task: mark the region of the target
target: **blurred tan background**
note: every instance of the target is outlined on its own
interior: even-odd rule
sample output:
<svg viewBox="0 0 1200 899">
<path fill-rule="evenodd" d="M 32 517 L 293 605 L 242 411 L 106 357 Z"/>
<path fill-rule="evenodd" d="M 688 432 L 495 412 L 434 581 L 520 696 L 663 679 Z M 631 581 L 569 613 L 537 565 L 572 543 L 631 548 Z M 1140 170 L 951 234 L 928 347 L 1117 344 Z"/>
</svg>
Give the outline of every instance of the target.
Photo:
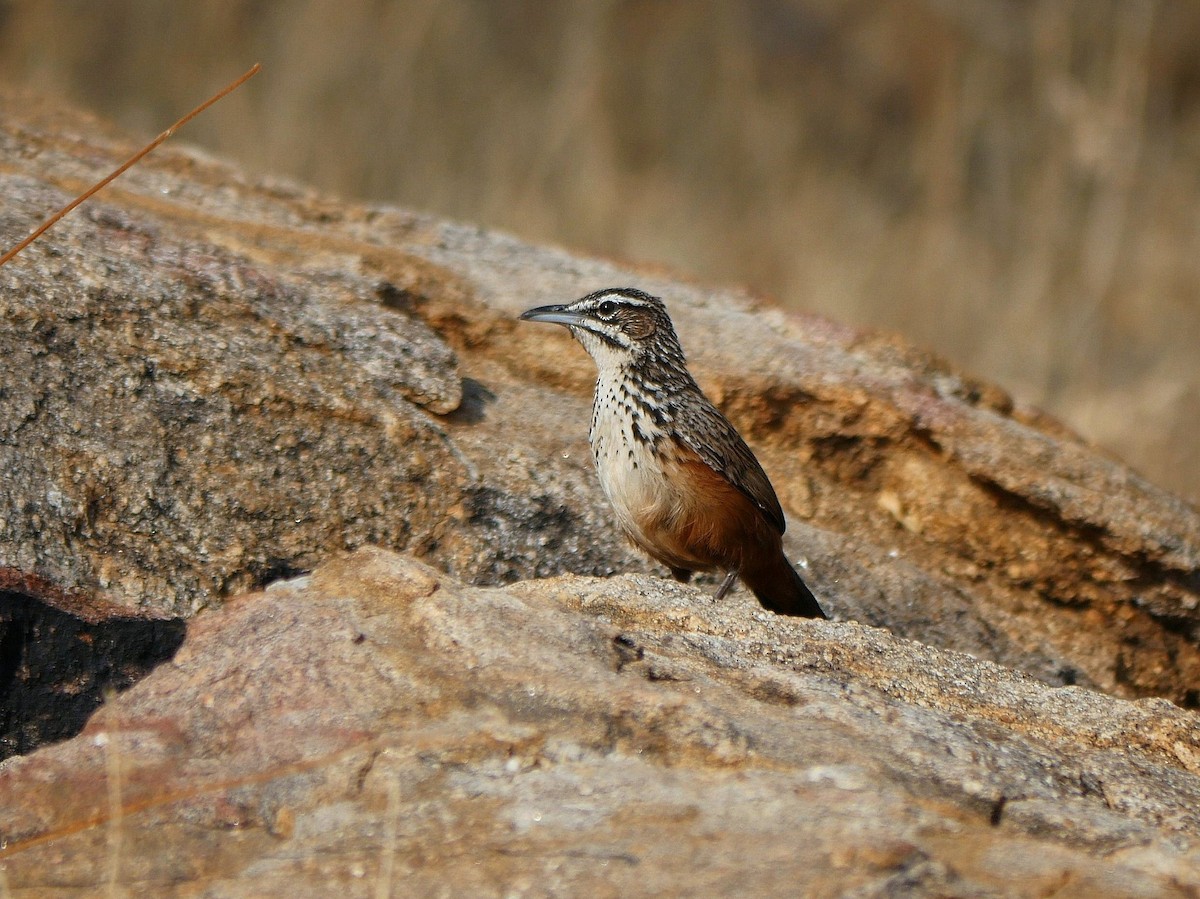
<svg viewBox="0 0 1200 899">
<path fill-rule="evenodd" d="M 804 0 L 565 2 L 482 0 L 215 2 L 0 0 L 0 80 L 66 97 L 147 138 L 257 60 L 266 71 L 182 135 L 255 171 L 291 176 L 347 198 L 399 203 L 584 251 L 662 264 L 702 280 L 746 285 L 788 306 L 898 332 L 1052 413 L 1195 503 L 1200 491 L 1200 3 L 1139 0 Z"/>
</svg>

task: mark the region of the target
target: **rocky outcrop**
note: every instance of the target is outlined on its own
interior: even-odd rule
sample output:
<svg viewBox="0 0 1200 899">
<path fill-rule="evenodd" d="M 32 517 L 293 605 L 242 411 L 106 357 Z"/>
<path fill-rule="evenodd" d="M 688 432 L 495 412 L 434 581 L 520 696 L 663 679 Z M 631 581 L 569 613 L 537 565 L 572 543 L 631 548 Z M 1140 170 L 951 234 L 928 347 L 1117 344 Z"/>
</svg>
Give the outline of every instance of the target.
<svg viewBox="0 0 1200 899">
<path fill-rule="evenodd" d="M 645 575 L 527 582 L 507 588 L 469 588 L 412 559 L 368 549 L 197 617 L 177 657 L 97 713 L 80 738 L 7 763 L 0 773 L 1 862 L 11 894 L 89 895 L 110 882 L 141 894 L 304 895 L 548 894 L 1063 895 L 1188 895 L 1200 888 L 1200 742 L 1194 716 L 1159 699 L 1128 703 L 1078 688 L 1053 688 L 963 654 L 937 651 L 862 625 L 779 619 L 749 603 L 715 604 L 689 589 Z"/>
<path fill-rule="evenodd" d="M 385 871 L 411 885 L 560 884 L 567 891 L 608 880 L 655 892 L 649 870 L 716 892 L 802 883 L 973 893 L 1009 890 L 1019 861 L 1031 889 L 1060 881 L 1085 896 L 1096 882 L 1195 889 L 1198 726 L 1200 695 L 1200 515 L 1047 419 L 896 340 L 777 310 L 746 297 L 401 211 L 335 203 L 291 185 L 258 181 L 179 146 L 162 150 L 0 272 L 0 586 L 91 623 L 195 616 L 176 660 L 103 708 L 75 740 L 3 763 L 0 859 L 13 892 L 61 886 L 203 883 L 242 894 L 311 880 L 365 884 Z M 634 284 L 666 298 L 697 378 L 756 448 L 791 520 L 785 546 L 838 624 L 775 619 L 739 591 L 714 606 L 706 589 L 667 584 L 614 534 L 585 446 L 592 363 L 563 333 L 516 323 L 519 310 L 613 284 Z M 126 147 L 98 121 L 0 94 L 0 243 L 11 244 Z M 7 628 L 0 685 L 55 675 L 29 667 L 30 638 Z M 212 840 L 183 855 L 173 849 L 184 839 Z M 285 585 L 225 603 L 283 578 Z"/>
<path fill-rule="evenodd" d="M 178 615 L 315 565 L 333 552 L 371 543 L 410 550 L 469 582 L 496 583 L 566 571 L 597 575 L 646 565 L 615 538 L 586 455 L 585 430 L 593 368 L 566 336 L 513 321 L 526 306 L 610 284 L 636 283 L 667 298 L 695 371 L 763 457 L 792 521 L 788 544 L 835 613 L 1024 669 L 1051 681 L 1087 683 L 1124 694 L 1157 694 L 1196 706 L 1200 515 L 1029 410 L 893 340 L 766 308 L 741 297 L 395 210 L 338 205 L 289 185 L 262 184 L 180 148 L 166 148 L 0 272 L 0 372 L 5 398 L 0 566 L 130 608 Z M 11 99 L 4 105 L 4 241 L 15 240 L 126 146 L 96 123 Z"/>
<path fill-rule="evenodd" d="M 0 773 L 1 867 L 11 895 L 91 895 L 111 883 L 140 894 L 305 895 L 392 895 L 1068 895 L 1184 896 L 1200 888 L 1200 746 L 1194 716 L 1160 700 L 1120 701 L 1080 688 L 1056 688 L 960 653 L 935 650 L 862 625 L 782 620 L 747 603 L 715 604 L 685 587 L 646 575 L 530 581 L 504 588 L 470 588 L 419 562 L 378 550 L 365 550 L 196 617 L 177 657 L 96 714 L 80 738 L 7 763 Z"/>
</svg>

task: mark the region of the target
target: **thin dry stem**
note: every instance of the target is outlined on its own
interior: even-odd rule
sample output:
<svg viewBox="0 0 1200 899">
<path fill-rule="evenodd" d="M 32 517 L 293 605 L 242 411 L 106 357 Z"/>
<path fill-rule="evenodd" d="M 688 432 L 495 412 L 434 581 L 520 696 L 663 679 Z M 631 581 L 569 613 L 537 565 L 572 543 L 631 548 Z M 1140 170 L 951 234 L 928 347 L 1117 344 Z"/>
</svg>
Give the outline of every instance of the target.
<svg viewBox="0 0 1200 899">
<path fill-rule="evenodd" d="M 171 136 L 181 127 L 240 86 L 261 69 L 261 64 L 255 64 L 244 74 L 178 120 L 132 156 L 110 174 L 56 212 L 29 235 L 0 258 L 0 268 L 31 244 L 50 228 L 78 206 L 121 175 Z"/>
<path fill-rule="evenodd" d="M 401 806 L 400 775 L 396 774 L 387 779 L 387 805 L 385 823 L 386 828 L 382 842 L 380 870 L 375 890 L 375 899 L 389 899 L 394 875 L 396 847 L 398 835 L 398 822 Z"/>
</svg>

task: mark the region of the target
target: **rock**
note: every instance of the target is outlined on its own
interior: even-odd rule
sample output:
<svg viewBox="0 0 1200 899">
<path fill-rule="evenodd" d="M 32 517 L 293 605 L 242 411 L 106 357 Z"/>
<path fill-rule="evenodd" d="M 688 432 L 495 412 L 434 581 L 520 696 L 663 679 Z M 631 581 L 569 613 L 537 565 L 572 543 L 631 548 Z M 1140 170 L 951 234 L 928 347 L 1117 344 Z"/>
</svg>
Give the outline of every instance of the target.
<svg viewBox="0 0 1200 899">
<path fill-rule="evenodd" d="M 34 750 L 41 745 L 76 735 L 106 695 L 129 687 L 161 662 L 172 657 L 185 637 L 186 621 L 128 616 L 109 608 L 105 617 L 95 620 L 61 610 L 21 592 L 0 591 L 0 759 Z"/>
<path fill-rule="evenodd" d="M 90 896 L 113 886 L 140 894 L 334 895 L 489 895 L 768 895 L 1192 895 L 1200 886 L 1200 737 L 1194 716 L 1161 700 L 1123 701 L 1081 688 L 1056 688 L 964 654 L 936 650 L 863 625 L 779 619 L 748 602 L 717 604 L 667 580 L 639 574 L 602 579 L 569 576 L 499 588 L 471 588 L 410 557 L 365 550 L 195 617 L 179 654 L 101 710 L 76 739 L 6 762 L 0 773 L 0 866 L 10 895 Z"/>
<path fill-rule="evenodd" d="M 334 203 L 292 185 L 259 182 L 176 144 L 162 149 L 0 271 L 0 385 L 9 413 L 0 423 L 0 568 L 129 609 L 177 616 L 315 566 L 331 554 L 371 543 L 405 549 L 472 583 L 493 584 L 562 572 L 604 574 L 650 567 L 615 536 L 585 448 L 592 364 L 565 334 L 514 322 L 521 308 L 631 282 L 666 297 L 697 376 L 757 449 L 791 517 L 787 546 L 833 614 L 1019 668 L 1052 683 L 1083 683 L 1126 696 L 1157 695 L 1200 706 L 1200 515 L 1039 415 L 899 342 L 765 307 L 749 299 L 395 210 Z M 129 147 L 99 123 L 21 96 L 1 96 L 5 197 L 0 234 L 10 244 Z"/>
<path fill-rule="evenodd" d="M 0 764 L 0 893 L 198 890 L 239 896 L 404 883 L 406 892 L 783 892 L 995 895 L 1047 891 L 1162 895 L 1196 889 L 1200 744 L 1194 711 L 1200 704 L 1200 514 L 1077 439 L 1057 423 L 896 340 L 769 308 L 751 298 L 392 209 L 339 204 L 292 185 L 250 178 L 179 145 L 161 150 L 0 272 L 0 589 L 22 597 L 0 617 L 0 689 L 6 749 L 23 753 Z M 676 586 L 616 537 L 586 447 L 593 364 L 563 332 L 516 323 L 521 309 L 625 283 L 665 296 L 698 379 L 757 449 L 791 520 L 785 545 L 836 622 L 806 623 L 768 615 L 740 590 L 714 605 L 710 588 Z M 0 93 L 1 241 L 8 246 L 130 148 L 101 123 L 29 98 Z M 97 712 L 79 737 L 29 751 L 70 731 L 44 727 L 65 695 L 76 720 L 137 675 L 116 644 L 149 645 L 142 667 L 171 652 L 186 618 L 188 638 L 173 660 Z M 102 643 L 87 671 L 33 663 L 42 633 Z"/>
</svg>

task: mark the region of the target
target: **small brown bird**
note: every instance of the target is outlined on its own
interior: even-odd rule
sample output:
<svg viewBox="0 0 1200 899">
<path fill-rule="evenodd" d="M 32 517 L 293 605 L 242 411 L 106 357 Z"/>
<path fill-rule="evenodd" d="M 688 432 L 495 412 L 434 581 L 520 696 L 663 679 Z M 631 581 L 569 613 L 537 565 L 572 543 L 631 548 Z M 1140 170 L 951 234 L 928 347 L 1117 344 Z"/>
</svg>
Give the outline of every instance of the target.
<svg viewBox="0 0 1200 899">
<path fill-rule="evenodd" d="M 659 299 L 635 288 L 599 290 L 571 303 L 531 308 L 520 319 L 564 324 L 596 362 L 598 369 L 589 439 L 602 487 L 616 514 L 619 526 L 634 544 L 669 568 L 676 579 L 686 582 L 695 571 L 723 570 L 729 573 L 715 596 L 721 599 L 739 576 L 764 607 L 780 614 L 826 618 L 818 602 L 782 552 L 785 518 L 770 481 L 739 433 L 703 393 L 686 368 L 685 358 L 665 307 Z"/>
</svg>

